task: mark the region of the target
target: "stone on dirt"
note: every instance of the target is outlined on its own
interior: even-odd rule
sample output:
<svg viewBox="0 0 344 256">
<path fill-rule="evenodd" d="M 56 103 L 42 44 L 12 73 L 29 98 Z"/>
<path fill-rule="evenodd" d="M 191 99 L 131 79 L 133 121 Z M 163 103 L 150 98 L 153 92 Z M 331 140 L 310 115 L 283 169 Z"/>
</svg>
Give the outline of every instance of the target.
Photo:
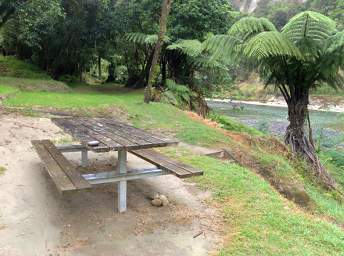
<svg viewBox="0 0 344 256">
<path fill-rule="evenodd" d="M 156 198 L 152 200 L 151 203 L 153 206 L 160 207 L 164 204 L 163 203 L 159 198 Z"/>
<path fill-rule="evenodd" d="M 151 197 L 152 201 L 151 202 L 152 205 L 158 207 L 164 206 L 168 206 L 169 205 L 169 201 L 167 197 L 164 195 L 157 194 L 153 197 Z"/>
<path fill-rule="evenodd" d="M 165 195 L 160 195 L 160 200 L 162 201 L 162 205 L 165 206 L 169 205 L 169 201 Z"/>
</svg>

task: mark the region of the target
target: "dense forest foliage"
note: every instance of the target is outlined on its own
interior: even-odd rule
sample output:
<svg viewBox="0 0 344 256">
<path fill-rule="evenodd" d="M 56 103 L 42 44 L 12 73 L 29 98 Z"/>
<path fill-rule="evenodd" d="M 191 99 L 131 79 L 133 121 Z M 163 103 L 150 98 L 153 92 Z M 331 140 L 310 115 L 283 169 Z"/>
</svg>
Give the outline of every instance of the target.
<svg viewBox="0 0 344 256">
<path fill-rule="evenodd" d="M 132 88 L 143 88 L 147 85 L 152 63 L 155 45 L 159 33 L 160 1 L 148 0 L 139 1 L 133 0 L 68 0 L 34 0 L 30 1 L 22 0 L 8 1 L 0 0 L 0 48 L 4 55 L 15 55 L 19 58 L 30 62 L 47 71 L 53 78 L 63 80 L 85 80 L 88 74 L 102 81 L 123 83 Z M 159 78 L 155 86 L 166 92 L 163 96 L 159 93 L 155 96 L 157 100 L 166 100 L 171 103 L 193 110 L 199 110 L 204 104 L 202 98 L 215 88 L 229 86 L 236 77 L 245 77 L 248 66 L 229 60 L 224 63 L 216 61 L 204 48 L 203 42 L 213 35 L 226 33 L 235 22 L 248 14 L 239 12 L 235 9 L 241 1 L 215 0 L 186 1 L 174 0 L 170 14 L 167 33 L 159 60 Z M 313 0 L 301 1 L 297 0 L 287 1 L 261 0 L 256 2 L 257 6 L 252 15 L 267 18 L 280 30 L 292 16 L 307 9 L 319 11 L 334 19 L 338 24 L 338 29 L 342 28 L 344 23 L 344 0 L 333 0 L 329 1 Z M 244 1 L 249 5 L 251 1 Z"/>
<path fill-rule="evenodd" d="M 70 1 L 60 0 L 34 0 L 30 1 L 22 0 L 9 1 L 1 0 L 0 5 L 1 32 L 0 41 L 0 47 L 4 55 L 15 55 L 21 59 L 27 60 L 37 65 L 57 79 L 83 79 L 84 72 L 90 72 L 109 81 L 114 81 L 124 83 L 131 87 L 141 88 L 146 86 L 156 40 L 159 28 L 160 1 L 146 0 L 142 1 L 128 0 L 124 1 L 116 0 L 74 0 Z M 214 84 L 229 84 L 232 79 L 243 72 L 237 66 L 232 64 L 225 67 L 211 60 L 202 51 L 201 43 L 213 34 L 224 34 L 236 20 L 245 15 L 236 11 L 228 0 L 194 1 L 174 0 L 169 21 L 167 35 L 160 60 L 161 80 L 161 86 L 167 87 L 166 81 L 171 79 L 170 84 L 200 86 L 205 93 Z M 341 25 L 344 24 L 343 16 L 344 0 L 321 1 L 317 0 L 309 0 L 304 4 L 300 1 L 282 1 L 260 0 L 254 14 L 259 17 L 263 16 L 270 19 L 278 29 L 282 28 L 290 18 L 299 12 L 307 9 L 318 10 L 331 17 Z M 188 88 L 180 88 L 181 92 Z M 239 1 L 234 1 L 234 6 Z"/>
<path fill-rule="evenodd" d="M 9 2 L 3 0 L 0 6 L 1 28 L 1 48 L 4 55 L 15 55 L 19 58 L 30 61 L 49 73 L 56 79 L 77 79 L 84 80 L 84 73 L 91 73 L 108 82 L 120 82 L 134 88 L 141 88 L 146 87 L 153 57 L 154 48 L 159 30 L 160 2 L 152 0 L 137 1 L 133 0 L 124 1 L 112 0 L 87 1 L 81 0 L 66 1 L 62 0 L 36 0 L 30 1 L 18 0 Z M 185 105 L 189 108 L 194 109 L 198 106 L 190 106 L 190 98 L 194 94 L 196 99 L 201 99 L 209 85 L 218 83 L 222 80 L 227 80 L 231 78 L 224 67 L 215 62 L 210 61 L 202 52 L 202 43 L 210 34 L 225 33 L 236 19 L 237 14 L 227 0 L 195 1 L 174 0 L 169 20 L 168 31 L 162 50 L 160 61 L 160 75 L 159 87 L 170 87 L 177 95 L 167 94 L 165 98 L 171 102 Z M 191 89 L 195 94 L 190 93 Z"/>
</svg>

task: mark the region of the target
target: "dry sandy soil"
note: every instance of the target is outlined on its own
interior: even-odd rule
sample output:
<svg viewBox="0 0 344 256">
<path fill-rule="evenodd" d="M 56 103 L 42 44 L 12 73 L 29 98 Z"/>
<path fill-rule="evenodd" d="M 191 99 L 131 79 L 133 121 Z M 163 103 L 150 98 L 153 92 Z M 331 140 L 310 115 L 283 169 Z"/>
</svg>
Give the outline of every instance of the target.
<svg viewBox="0 0 344 256">
<path fill-rule="evenodd" d="M 183 181 L 171 175 L 131 182 L 128 186 L 128 212 L 121 214 L 116 213 L 116 184 L 98 187 L 93 190 L 64 195 L 58 193 L 55 186 L 42 166 L 38 157 L 32 148 L 30 141 L 36 139 L 64 140 L 67 136 L 47 118 L 24 117 L 19 115 L 5 115 L 0 113 L 0 165 L 6 169 L 0 176 L 0 256 L 9 256 L 66 256 L 72 255 L 121 256 L 188 255 L 202 256 L 211 254 L 221 243 L 220 234 L 222 218 L 214 208 L 210 208 L 205 202 L 210 198 L 209 193 L 198 190 L 194 184 Z M 106 166 L 115 165 L 116 153 L 98 155 L 90 154 L 92 165 Z M 151 206 L 148 197 L 156 192 L 165 194 L 172 203 L 166 207 L 158 208 Z M 134 167 L 147 165 L 133 156 L 129 156 L 129 166 Z M 72 161 L 79 161 L 81 155 L 75 153 L 66 155 Z M 195 238 L 200 232 L 204 232 Z"/>
</svg>

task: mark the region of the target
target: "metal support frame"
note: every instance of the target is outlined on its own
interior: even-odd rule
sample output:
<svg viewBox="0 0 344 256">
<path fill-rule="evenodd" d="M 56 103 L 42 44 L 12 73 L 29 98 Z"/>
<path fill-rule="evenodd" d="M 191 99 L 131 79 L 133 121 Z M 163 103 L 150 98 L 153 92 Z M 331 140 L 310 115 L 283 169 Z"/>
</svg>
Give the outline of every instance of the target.
<svg viewBox="0 0 344 256">
<path fill-rule="evenodd" d="M 98 173 L 82 174 L 83 178 L 93 185 L 116 183 L 121 181 L 125 181 L 141 179 L 158 176 L 170 174 L 169 172 L 156 168 L 149 168 L 145 169 L 137 169 L 139 170 L 134 169 L 130 170 L 125 174 L 119 174 L 115 171 L 111 172 L 102 172 Z"/>
<path fill-rule="evenodd" d="M 83 167 L 87 167 L 88 165 L 88 151 L 87 149 L 83 149 L 81 152 L 81 166 Z"/>
<path fill-rule="evenodd" d="M 117 170 L 110 172 L 101 172 L 97 173 L 83 174 L 82 177 L 86 180 L 92 185 L 106 184 L 117 183 L 118 197 L 118 210 L 121 214 L 127 210 L 127 181 L 147 178 L 170 174 L 170 172 L 156 168 L 136 169 L 132 169 L 127 171 L 127 150 L 119 150 L 118 153 L 118 161 Z M 88 151 L 86 147 L 82 145 L 58 145 L 57 147 L 61 153 L 81 152 L 81 165 L 85 168 L 88 164 Z"/>
<path fill-rule="evenodd" d="M 60 152 L 65 153 L 81 152 L 81 166 L 83 167 L 87 167 L 88 165 L 88 151 L 86 147 L 82 145 L 57 145 L 56 147 Z"/>
<path fill-rule="evenodd" d="M 121 182 L 120 180 L 117 186 L 118 194 L 118 211 L 121 213 L 126 211 L 127 207 L 127 182 L 126 180 L 122 180 Z M 119 150 L 118 153 L 118 161 L 117 170 L 119 174 L 125 175 L 127 173 L 127 169 L 126 165 L 127 161 L 127 151 L 125 150 Z"/>
<path fill-rule="evenodd" d="M 79 152 L 85 149 L 86 149 L 86 147 L 82 145 L 78 144 L 80 145 L 58 145 L 56 146 L 59 151 L 63 153 Z"/>
</svg>

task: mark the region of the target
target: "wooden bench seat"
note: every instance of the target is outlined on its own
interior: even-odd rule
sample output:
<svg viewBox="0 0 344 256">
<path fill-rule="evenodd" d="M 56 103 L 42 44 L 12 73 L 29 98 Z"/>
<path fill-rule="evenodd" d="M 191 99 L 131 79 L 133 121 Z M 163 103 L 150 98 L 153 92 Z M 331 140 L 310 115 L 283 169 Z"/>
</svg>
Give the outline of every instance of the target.
<svg viewBox="0 0 344 256">
<path fill-rule="evenodd" d="M 140 150 L 132 150 L 129 152 L 140 158 L 154 165 L 163 170 L 168 171 L 180 178 L 185 178 L 194 176 L 203 175 L 203 171 L 198 170 L 188 165 L 179 162 L 157 152 L 157 151 L 150 149 L 144 149 Z"/>
<path fill-rule="evenodd" d="M 32 144 L 37 152 L 50 176 L 56 185 L 57 189 L 62 193 L 67 191 L 71 191 L 91 188 L 91 184 L 86 181 L 76 169 L 63 155 L 54 145 L 51 141 L 47 140 L 33 140 Z"/>
</svg>

